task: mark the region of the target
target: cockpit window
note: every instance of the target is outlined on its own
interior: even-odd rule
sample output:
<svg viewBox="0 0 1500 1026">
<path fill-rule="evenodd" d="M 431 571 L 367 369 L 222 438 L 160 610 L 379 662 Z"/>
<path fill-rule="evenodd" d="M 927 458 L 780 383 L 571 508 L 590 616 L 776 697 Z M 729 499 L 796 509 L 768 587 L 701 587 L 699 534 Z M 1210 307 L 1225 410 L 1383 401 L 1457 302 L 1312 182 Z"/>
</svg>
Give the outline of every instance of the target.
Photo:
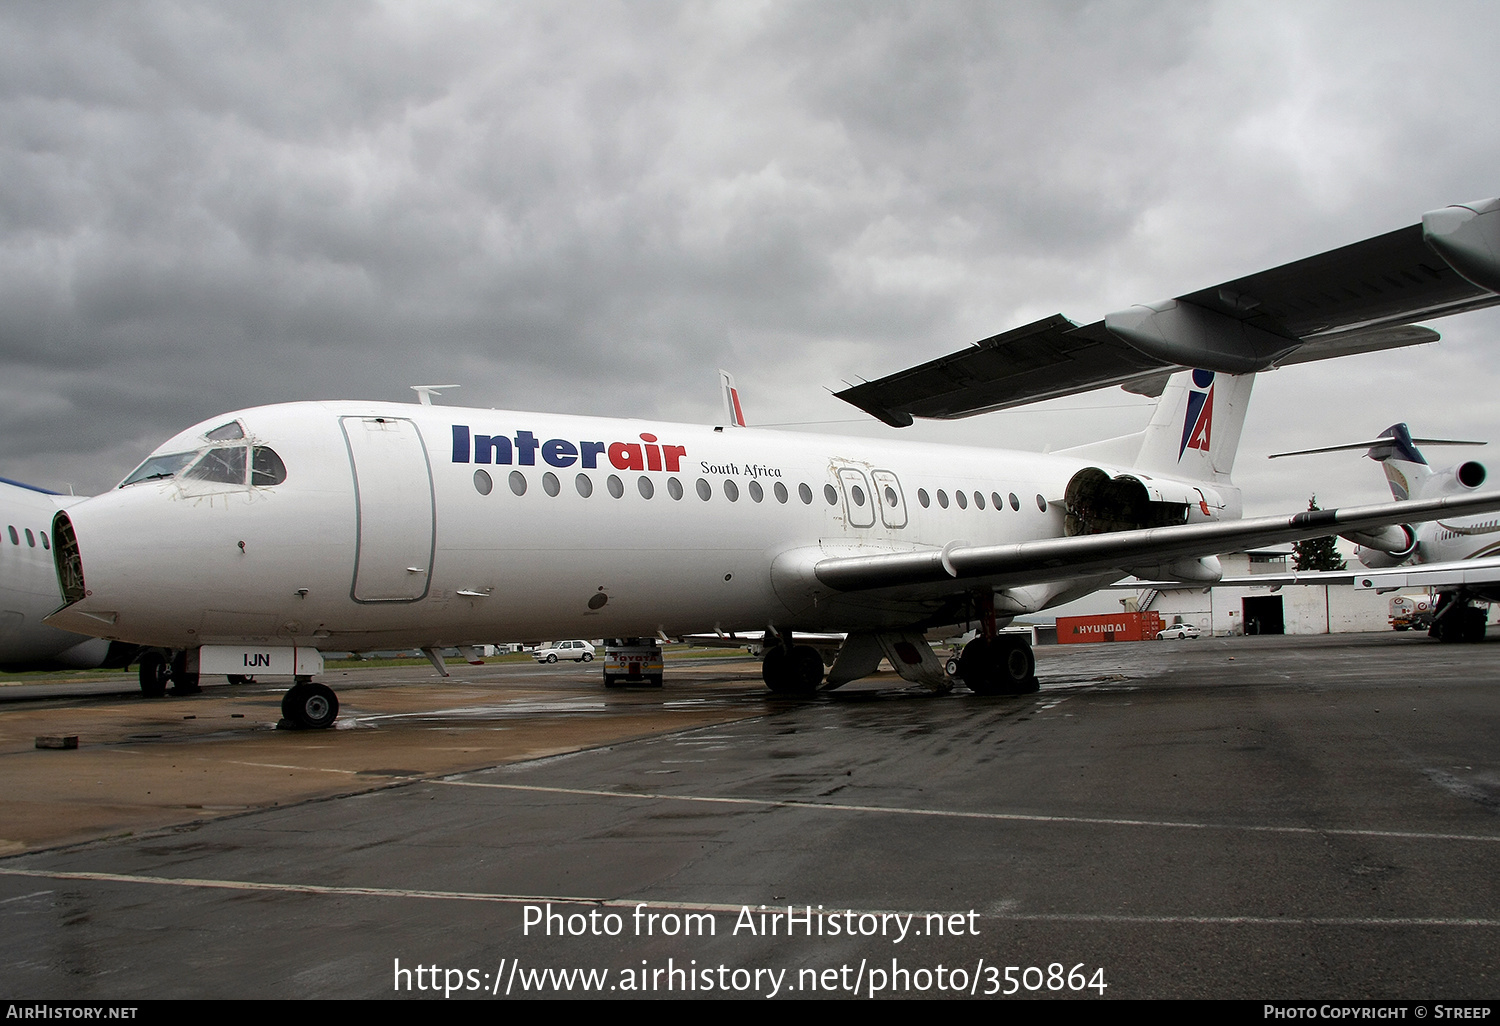
<svg viewBox="0 0 1500 1026">
<path fill-rule="evenodd" d="M 251 474 L 251 484 L 262 486 L 278 485 L 286 480 L 286 469 L 282 460 L 274 450 L 263 446 L 257 446 L 253 448 Z"/>
<path fill-rule="evenodd" d="M 192 469 L 183 476 L 188 479 L 235 484 L 244 484 L 246 472 L 246 448 L 242 446 L 210 449 Z"/>
<path fill-rule="evenodd" d="M 174 476 L 197 456 L 195 452 L 186 452 L 149 457 L 121 483 L 120 488 L 143 481 L 170 478 Z"/>
<path fill-rule="evenodd" d="M 239 421 L 232 421 L 205 433 L 204 437 L 211 441 L 226 441 L 244 438 L 244 431 Z"/>
</svg>

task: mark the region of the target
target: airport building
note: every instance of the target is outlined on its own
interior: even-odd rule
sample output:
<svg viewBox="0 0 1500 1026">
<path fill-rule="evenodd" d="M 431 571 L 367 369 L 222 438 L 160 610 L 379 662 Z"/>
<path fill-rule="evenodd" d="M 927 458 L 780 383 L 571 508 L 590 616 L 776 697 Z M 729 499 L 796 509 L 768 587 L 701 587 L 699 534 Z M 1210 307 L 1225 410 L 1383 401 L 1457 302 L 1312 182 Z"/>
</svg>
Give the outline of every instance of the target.
<svg viewBox="0 0 1500 1026">
<path fill-rule="evenodd" d="M 1354 588 L 1350 585 L 1291 584 L 1287 585 L 1232 585 L 1141 589 L 1125 600 L 1126 608 L 1159 612 L 1164 624 L 1191 623 L 1206 635 L 1224 636 L 1254 634 L 1326 634 L 1390 630 L 1390 603 L 1396 594 Z M 1225 579 L 1244 579 L 1260 574 L 1291 574 L 1291 549 L 1267 549 L 1221 555 Z"/>
</svg>

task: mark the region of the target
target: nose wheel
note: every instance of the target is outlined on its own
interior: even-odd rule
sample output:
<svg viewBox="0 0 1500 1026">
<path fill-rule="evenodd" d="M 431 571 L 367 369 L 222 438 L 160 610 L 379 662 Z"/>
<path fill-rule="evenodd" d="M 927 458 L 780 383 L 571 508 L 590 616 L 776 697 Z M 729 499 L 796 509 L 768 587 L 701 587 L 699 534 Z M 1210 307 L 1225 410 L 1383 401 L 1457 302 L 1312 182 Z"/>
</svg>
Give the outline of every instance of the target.
<svg viewBox="0 0 1500 1026">
<path fill-rule="evenodd" d="M 337 717 L 339 706 L 335 693 L 324 685 L 307 681 L 299 681 L 283 696 L 282 711 L 284 719 L 295 726 L 306 729 L 322 729 L 331 727 Z"/>
</svg>

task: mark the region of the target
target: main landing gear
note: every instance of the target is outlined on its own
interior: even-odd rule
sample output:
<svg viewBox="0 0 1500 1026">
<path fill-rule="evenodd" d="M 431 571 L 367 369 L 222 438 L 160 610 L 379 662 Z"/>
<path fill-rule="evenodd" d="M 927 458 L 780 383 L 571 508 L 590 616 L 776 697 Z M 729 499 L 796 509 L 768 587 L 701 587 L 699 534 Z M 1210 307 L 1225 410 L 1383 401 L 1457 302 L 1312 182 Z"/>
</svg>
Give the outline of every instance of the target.
<svg viewBox="0 0 1500 1026">
<path fill-rule="evenodd" d="M 956 676 L 975 693 L 981 695 L 1017 695 L 1035 693 L 1040 689 L 1035 672 L 1035 661 L 1028 638 L 1022 635 L 999 633 L 992 592 L 977 596 L 981 622 L 981 633 L 966 646 L 958 660 Z"/>
<path fill-rule="evenodd" d="M 322 729 L 330 727 L 337 717 L 339 706 L 335 693 L 324 685 L 312 682 L 308 677 L 297 677 L 293 686 L 284 696 L 282 702 L 282 711 L 284 719 L 293 726 L 305 729 Z"/>
<path fill-rule="evenodd" d="M 1488 614 L 1487 608 L 1468 605 L 1467 600 L 1460 594 L 1444 593 L 1439 596 L 1436 611 L 1429 635 L 1443 642 L 1482 642 L 1486 634 Z"/>
<path fill-rule="evenodd" d="M 199 674 L 187 670 L 187 653 L 180 651 L 175 653 L 162 649 L 148 649 L 141 654 L 138 666 L 139 685 L 143 696 L 149 698 L 157 698 L 165 696 L 169 683 L 174 695 L 190 695 L 200 693 Z"/>
<path fill-rule="evenodd" d="M 1034 657 L 1027 639 L 1014 635 L 998 635 L 992 638 L 977 637 L 966 646 L 958 661 L 957 676 L 974 692 L 981 695 L 1015 695 L 1035 693 L 1040 689 L 1036 674 Z"/>
<path fill-rule="evenodd" d="M 822 682 L 824 677 L 823 661 L 817 649 L 806 645 L 793 645 L 787 640 L 766 649 L 762 669 L 763 681 L 772 692 L 791 694 L 812 694 Z"/>
</svg>

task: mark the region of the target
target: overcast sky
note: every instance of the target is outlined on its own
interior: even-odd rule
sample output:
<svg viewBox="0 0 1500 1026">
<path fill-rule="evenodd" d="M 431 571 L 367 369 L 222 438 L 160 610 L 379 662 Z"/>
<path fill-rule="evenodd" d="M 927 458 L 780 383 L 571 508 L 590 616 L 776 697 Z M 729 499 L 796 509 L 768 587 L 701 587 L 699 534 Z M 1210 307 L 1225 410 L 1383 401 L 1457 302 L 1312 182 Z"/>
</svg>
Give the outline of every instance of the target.
<svg viewBox="0 0 1500 1026">
<path fill-rule="evenodd" d="M 736 372 L 751 424 L 1042 449 L 1139 429 L 1146 402 L 1115 389 L 955 423 L 889 430 L 830 396 L 845 380 L 881 376 L 1055 311 L 1085 323 L 1133 303 L 1158 300 L 1416 222 L 1426 209 L 1500 194 L 1499 7 L 1481 3 L 607 3 L 4 3 L 0 23 L 0 476 L 87 493 L 109 487 L 168 435 L 218 412 L 293 399 L 410 399 L 412 383 L 463 382 L 443 403 L 717 422 L 716 366 Z M 1261 377 L 1236 473 L 1252 512 L 1384 498 L 1379 471 L 1351 453 L 1266 464 L 1267 452 L 1364 438 L 1401 419 L 1417 433 L 1500 439 L 1500 314 L 1485 312 L 1433 322 L 1446 339 L 1427 350 L 1296 367 Z"/>
</svg>

